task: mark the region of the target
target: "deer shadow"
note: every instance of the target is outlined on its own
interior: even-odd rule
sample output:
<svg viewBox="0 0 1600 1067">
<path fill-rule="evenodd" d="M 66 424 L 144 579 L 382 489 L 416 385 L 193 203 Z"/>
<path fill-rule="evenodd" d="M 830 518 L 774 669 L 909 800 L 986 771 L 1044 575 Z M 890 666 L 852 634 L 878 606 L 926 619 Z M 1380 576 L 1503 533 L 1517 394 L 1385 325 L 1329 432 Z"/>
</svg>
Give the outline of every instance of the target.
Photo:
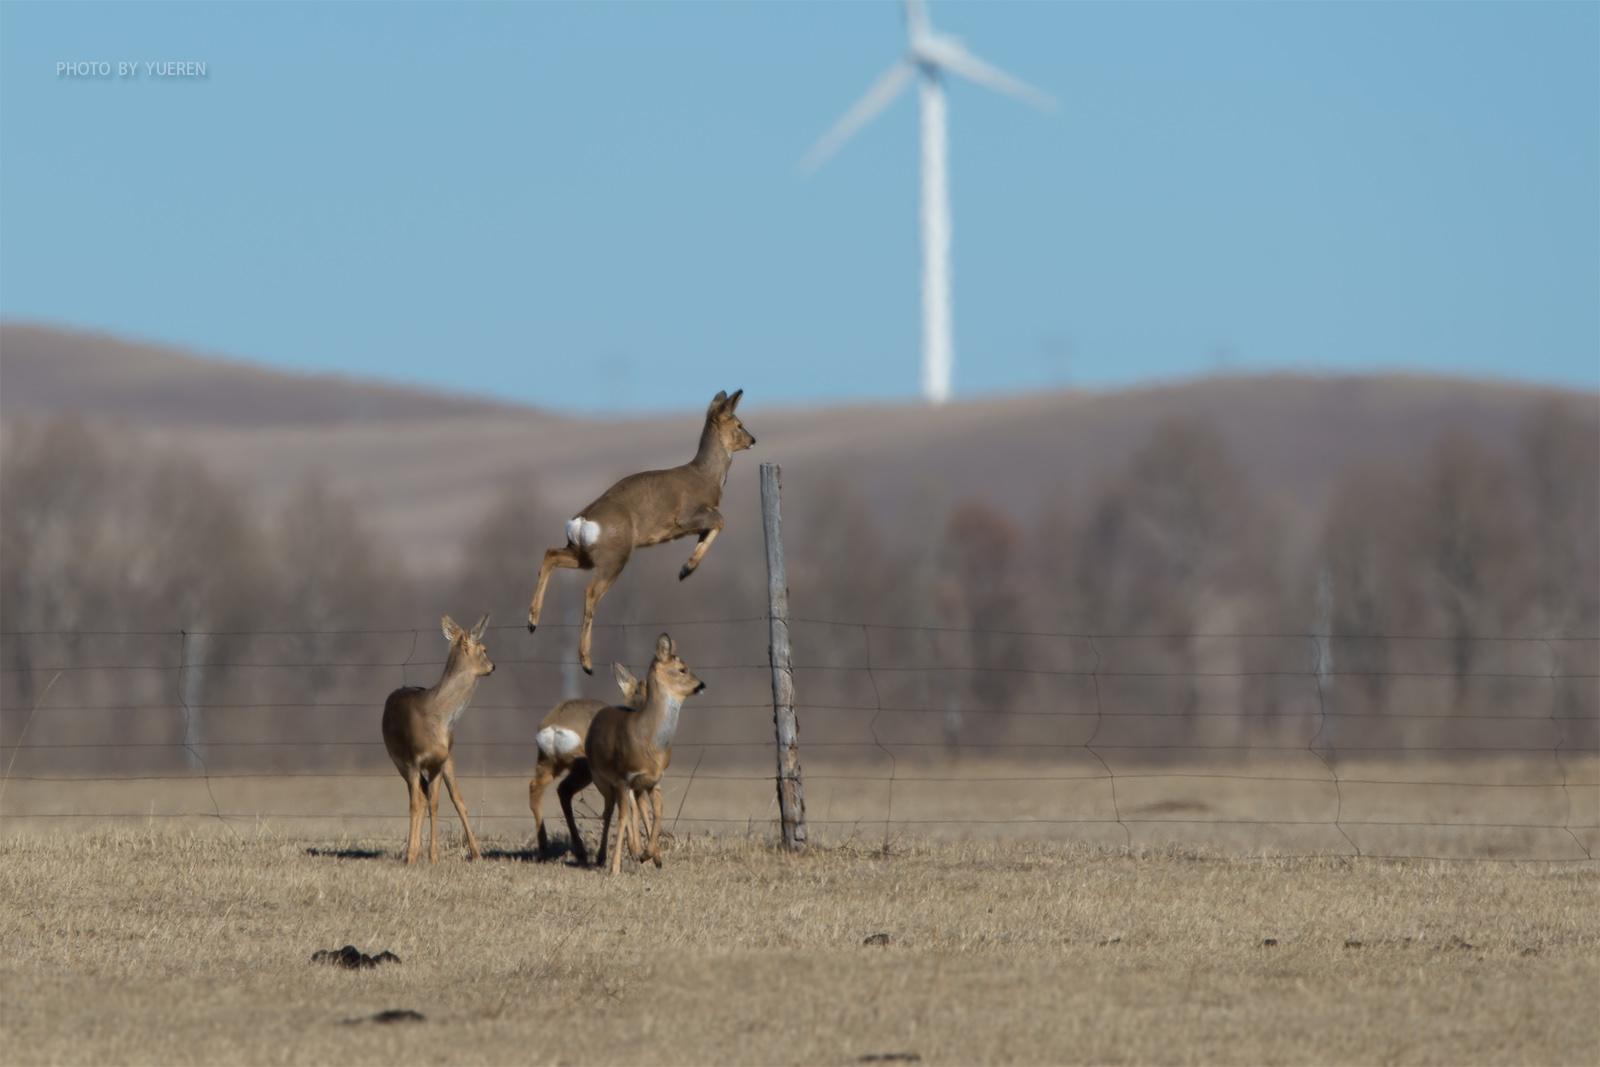
<svg viewBox="0 0 1600 1067">
<path fill-rule="evenodd" d="M 580 867 L 585 865 L 576 862 L 570 843 L 562 841 L 551 841 L 549 847 L 550 854 L 548 858 L 541 858 L 536 844 L 531 843 L 520 848 L 491 846 L 482 848 L 482 856 L 484 860 L 507 860 L 535 864 L 565 864 L 569 866 Z"/>
<path fill-rule="evenodd" d="M 530 845 L 521 847 L 499 846 L 488 846 L 481 849 L 482 860 L 495 860 L 537 864 L 542 863 L 566 863 L 572 866 L 584 866 L 575 862 L 570 845 L 564 842 L 552 842 L 550 848 L 551 854 L 549 859 L 540 859 L 536 845 Z M 335 847 L 310 846 L 304 849 L 306 855 L 323 858 L 369 860 L 403 857 L 403 851 L 396 853 L 378 848 L 353 846 Z"/>
</svg>

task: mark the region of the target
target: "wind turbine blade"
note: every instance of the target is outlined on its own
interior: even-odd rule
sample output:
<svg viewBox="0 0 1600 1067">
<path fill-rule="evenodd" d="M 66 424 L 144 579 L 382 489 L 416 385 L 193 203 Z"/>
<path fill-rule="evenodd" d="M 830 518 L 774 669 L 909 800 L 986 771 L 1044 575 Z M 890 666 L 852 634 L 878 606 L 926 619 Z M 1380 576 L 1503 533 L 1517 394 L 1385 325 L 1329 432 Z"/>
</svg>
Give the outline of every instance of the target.
<svg viewBox="0 0 1600 1067">
<path fill-rule="evenodd" d="M 909 37 L 914 40 L 927 36 L 929 32 L 929 22 L 923 0 L 905 0 L 904 6 L 908 33 Z"/>
<path fill-rule="evenodd" d="M 802 158 L 796 168 L 802 176 L 808 175 L 819 167 L 832 155 L 858 130 L 885 108 L 904 87 L 912 75 L 912 67 L 909 61 L 902 59 L 889 69 Z"/>
<path fill-rule="evenodd" d="M 941 48 L 937 57 L 938 66 L 987 88 L 1013 96 L 1045 111 L 1053 111 L 1057 105 L 1055 99 L 1049 95 L 1033 88 L 973 55 L 964 48 L 958 45 L 948 48 Z"/>
</svg>

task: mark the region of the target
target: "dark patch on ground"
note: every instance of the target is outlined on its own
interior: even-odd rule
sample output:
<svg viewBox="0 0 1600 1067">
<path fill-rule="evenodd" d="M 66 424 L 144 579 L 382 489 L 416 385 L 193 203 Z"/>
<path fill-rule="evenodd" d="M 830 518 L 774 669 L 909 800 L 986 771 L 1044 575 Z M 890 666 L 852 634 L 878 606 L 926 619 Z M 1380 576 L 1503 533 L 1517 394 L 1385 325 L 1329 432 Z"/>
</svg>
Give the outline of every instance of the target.
<svg viewBox="0 0 1600 1067">
<path fill-rule="evenodd" d="M 366 1017 L 349 1018 L 342 1021 L 346 1025 L 354 1025 L 369 1021 L 381 1024 L 388 1024 L 402 1022 L 425 1022 L 425 1016 L 418 1012 L 410 1009 L 391 1009 Z"/>
<path fill-rule="evenodd" d="M 1176 814 L 1202 814 L 1211 812 L 1211 808 L 1203 802 L 1187 800 L 1166 800 L 1131 809 L 1128 814 L 1151 815 Z"/>
<path fill-rule="evenodd" d="M 353 970 L 374 968 L 385 962 L 402 963 L 401 958 L 389 951 L 384 951 L 374 956 L 363 954 L 354 945 L 347 945 L 338 950 L 320 950 L 314 953 L 310 961 L 314 963 L 325 963 Z"/>
<path fill-rule="evenodd" d="M 878 1062 L 920 1062 L 922 1058 L 919 1052 L 892 1052 L 861 1055 L 858 1059 L 859 1062 L 867 1063 Z"/>
<path fill-rule="evenodd" d="M 306 854 L 314 856 L 347 859 L 374 859 L 384 857 L 384 852 L 378 849 L 353 847 L 347 848 L 322 848 L 313 846 L 305 849 Z"/>
<path fill-rule="evenodd" d="M 869 936 L 863 940 L 863 946 L 887 946 L 890 942 L 889 934 L 880 932 Z"/>
</svg>

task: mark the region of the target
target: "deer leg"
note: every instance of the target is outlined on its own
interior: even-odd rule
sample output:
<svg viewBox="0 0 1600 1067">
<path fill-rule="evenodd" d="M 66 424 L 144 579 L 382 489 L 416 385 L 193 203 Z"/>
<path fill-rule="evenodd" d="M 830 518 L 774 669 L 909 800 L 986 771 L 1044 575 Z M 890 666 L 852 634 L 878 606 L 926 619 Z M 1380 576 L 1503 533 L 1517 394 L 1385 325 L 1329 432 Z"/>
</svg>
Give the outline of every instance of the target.
<svg viewBox="0 0 1600 1067">
<path fill-rule="evenodd" d="M 646 843 L 646 833 L 648 829 L 648 808 L 641 794 L 634 792 L 634 820 L 632 828 L 633 840 L 632 856 L 637 860 L 642 860 L 645 853 Z"/>
<path fill-rule="evenodd" d="M 548 549 L 542 563 L 534 595 L 530 605 L 528 620 L 529 631 L 534 632 L 537 626 L 549 578 L 552 570 L 559 567 L 578 569 L 582 567 L 574 548 L 570 545 Z"/>
<path fill-rule="evenodd" d="M 534 776 L 530 781 L 529 792 L 529 806 L 535 820 L 537 829 L 537 846 L 540 859 L 549 859 L 549 848 L 542 817 L 542 800 L 546 789 L 554 777 L 554 766 L 541 755 Z"/>
<path fill-rule="evenodd" d="M 680 570 L 679 581 L 683 580 L 693 573 L 723 527 L 723 519 L 719 512 L 711 509 L 708 514 L 700 517 L 707 527 L 701 532 L 699 541 L 688 560 Z"/>
<path fill-rule="evenodd" d="M 436 865 L 438 861 L 437 836 L 437 821 L 439 773 L 435 772 L 429 779 L 427 783 L 427 799 L 429 819 L 430 845 L 430 863 Z"/>
<path fill-rule="evenodd" d="M 405 772 L 410 804 L 410 824 L 407 847 L 407 865 L 416 863 L 420 847 L 421 826 L 425 803 L 423 788 L 421 782 L 419 769 L 413 766 Z"/>
<path fill-rule="evenodd" d="M 653 819 L 650 837 L 649 857 L 658 869 L 662 867 L 662 862 L 660 850 L 659 835 L 663 809 L 663 799 L 661 791 L 658 787 L 652 790 L 651 796 L 653 807 Z"/>
<path fill-rule="evenodd" d="M 633 810 L 630 800 L 632 795 L 631 790 L 625 790 L 620 801 L 618 840 L 618 856 L 625 850 L 633 852 L 634 848 L 631 828 L 632 824 Z"/>
<path fill-rule="evenodd" d="M 613 792 L 604 784 L 596 782 L 603 796 L 604 806 L 599 850 L 595 864 L 602 869 L 605 867 L 612 815 L 615 805 L 615 797 Z"/>
<path fill-rule="evenodd" d="M 579 659 L 582 669 L 588 674 L 593 674 L 590 652 L 594 611 L 599 600 L 614 583 L 625 565 L 628 557 L 624 555 L 618 562 L 597 565 L 595 574 L 586 589 L 584 614 L 579 646 Z"/>
<path fill-rule="evenodd" d="M 652 801 L 655 794 L 659 791 L 659 787 L 653 787 L 650 791 L 637 795 L 641 835 L 634 856 L 641 864 L 649 859 L 649 841 L 654 833 L 654 825 L 652 819 Z"/>
<path fill-rule="evenodd" d="M 453 757 L 449 757 L 442 765 L 441 772 L 446 788 L 462 822 L 472 859 L 481 859 L 481 853 L 468 819 L 466 808 L 455 783 Z M 437 809 L 437 798 L 433 806 Z"/>
<path fill-rule="evenodd" d="M 612 857 L 612 874 L 619 874 L 621 859 L 625 844 L 628 839 L 628 831 L 632 826 L 634 838 L 637 837 L 636 823 L 637 811 L 633 793 L 630 787 L 621 790 L 624 809 L 619 818 L 619 835 L 618 846 Z"/>
<path fill-rule="evenodd" d="M 563 812 L 568 826 L 572 850 L 578 862 L 583 865 L 587 864 L 586 850 L 575 822 L 572 805 L 573 799 L 582 789 L 591 783 L 592 779 L 586 758 L 575 761 L 567 776 L 558 787 L 558 794 Z"/>
<path fill-rule="evenodd" d="M 634 857 L 643 863 L 648 857 L 647 844 L 653 830 L 651 818 L 651 806 L 647 801 L 645 795 L 639 795 L 638 802 L 641 838 L 637 842 L 638 847 Z M 654 796 L 654 788 L 649 795 Z"/>
</svg>

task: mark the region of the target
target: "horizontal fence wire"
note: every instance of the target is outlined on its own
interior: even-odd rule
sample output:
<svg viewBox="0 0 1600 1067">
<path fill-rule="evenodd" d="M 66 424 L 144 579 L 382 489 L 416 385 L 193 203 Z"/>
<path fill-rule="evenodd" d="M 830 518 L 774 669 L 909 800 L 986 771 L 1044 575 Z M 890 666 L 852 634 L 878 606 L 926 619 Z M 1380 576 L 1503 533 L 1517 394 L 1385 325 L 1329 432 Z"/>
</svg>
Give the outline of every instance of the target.
<svg viewBox="0 0 1600 1067">
<path fill-rule="evenodd" d="M 821 762 L 806 776 L 817 790 L 855 789 L 851 818 L 831 818 L 832 796 L 806 820 L 819 827 L 881 826 L 885 837 L 914 828 L 1044 830 L 1061 837 L 1115 830 L 1132 846 L 1136 827 L 1159 832 L 1142 843 L 1181 842 L 1198 831 L 1222 832 L 1239 851 L 1294 855 L 1279 831 L 1329 830 L 1315 853 L 1410 859 L 1592 863 L 1600 835 L 1596 637 L 1573 633 L 1469 635 L 1280 632 L 1106 633 L 891 624 L 795 617 L 801 752 Z M 386 671 L 414 684 L 441 670 L 442 658 L 416 655 L 427 629 L 362 630 L 6 631 L 0 674 L 3 820 L 179 820 L 405 823 L 404 807 L 372 811 L 361 783 L 395 778 L 374 725 Z M 762 687 L 770 667 L 747 637 L 761 617 L 595 625 L 615 635 L 665 626 L 688 633 L 720 627 L 747 640 L 725 639 L 692 668 L 731 696 L 687 704 L 715 736 L 684 736 L 674 748 L 734 761 L 690 774 L 678 814 L 688 826 L 769 828 L 777 816 L 754 798 L 775 776 L 757 770 L 774 739 L 717 723 L 743 716 L 758 725 L 772 709 Z M 455 749 L 478 766 L 460 777 L 487 785 L 527 779 L 538 750 L 532 731 L 568 658 L 553 649 L 543 655 L 495 655 L 496 666 L 522 674 L 518 698 L 474 700 L 471 715 L 493 721 L 492 736 L 463 727 Z M 210 804 L 163 813 L 102 804 L 69 811 L 81 789 L 142 784 L 204 785 Z M 336 810 L 291 811 L 269 794 L 223 806 L 212 787 L 275 782 L 326 783 Z M 1024 787 L 1080 787 L 1063 813 L 1038 798 L 998 795 Z M 1288 791 L 1238 802 L 1267 811 L 1228 810 L 1227 790 L 1265 785 Z M 479 810 L 472 818 L 514 828 L 528 813 Z M 111 656 L 91 654 L 101 644 L 154 639 Z M 1404 839 L 1366 839 L 1366 831 L 1422 831 Z M 1398 647 L 1399 652 L 1363 663 L 1361 648 Z M 1184 799 L 1200 783 L 1219 783 L 1224 792 Z M 393 640 L 389 655 L 348 642 Z M 296 651 L 277 660 L 264 653 L 288 640 Z M 1021 641 L 998 659 L 984 646 Z M 571 628 L 549 624 L 566 652 Z M 521 626 L 489 629 L 508 642 Z M 1413 812 L 1391 797 L 1406 790 Z"/>
</svg>

